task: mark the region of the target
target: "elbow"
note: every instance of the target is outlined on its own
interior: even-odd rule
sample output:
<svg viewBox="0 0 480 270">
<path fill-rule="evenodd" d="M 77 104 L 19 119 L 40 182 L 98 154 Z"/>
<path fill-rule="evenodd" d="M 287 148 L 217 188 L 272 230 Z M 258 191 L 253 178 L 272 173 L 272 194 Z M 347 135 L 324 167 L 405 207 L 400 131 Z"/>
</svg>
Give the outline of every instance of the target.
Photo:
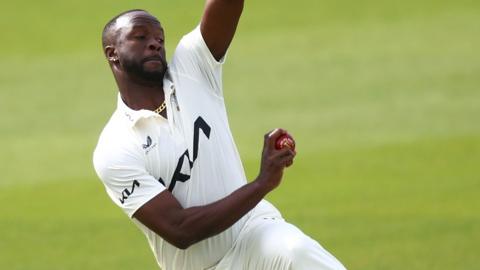
<svg viewBox="0 0 480 270">
<path fill-rule="evenodd" d="M 169 242 L 177 248 L 180 249 L 184 250 L 188 248 L 192 245 L 198 242 L 199 241 L 194 240 L 194 238 L 190 236 L 186 235 L 182 235 L 173 241 Z"/>
<path fill-rule="evenodd" d="M 188 248 L 193 244 L 189 242 L 179 242 L 175 244 L 175 247 L 182 250 L 186 250 Z"/>
<path fill-rule="evenodd" d="M 174 246 L 179 249 L 184 250 L 197 243 L 213 235 L 214 235 L 212 226 L 207 226 L 195 215 L 186 215 L 181 218 L 177 219 L 175 223 L 171 223 L 169 227 L 169 233 L 163 235 L 166 237 L 164 239 Z"/>
<path fill-rule="evenodd" d="M 176 238 L 171 240 L 173 241 L 168 241 L 177 248 L 183 250 L 184 250 L 188 248 L 199 241 L 193 234 L 183 231 L 179 231 L 179 233 Z"/>
<path fill-rule="evenodd" d="M 188 248 L 192 245 L 198 242 L 191 234 L 186 233 L 182 230 L 176 230 L 170 234 L 160 233 L 157 231 L 155 231 L 157 235 L 170 244 L 179 249 L 184 250 Z"/>
<path fill-rule="evenodd" d="M 192 245 L 188 242 L 184 241 L 177 241 L 173 243 L 172 244 L 177 248 L 183 250 L 185 250 L 191 246 Z"/>
</svg>

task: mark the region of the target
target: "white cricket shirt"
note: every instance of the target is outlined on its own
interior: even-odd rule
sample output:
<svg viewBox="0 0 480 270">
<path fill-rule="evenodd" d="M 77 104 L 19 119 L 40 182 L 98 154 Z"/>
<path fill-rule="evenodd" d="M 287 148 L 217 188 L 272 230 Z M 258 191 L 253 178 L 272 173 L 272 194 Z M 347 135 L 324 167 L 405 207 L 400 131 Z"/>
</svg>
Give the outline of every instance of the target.
<svg viewBox="0 0 480 270">
<path fill-rule="evenodd" d="M 102 132 L 93 157 L 95 170 L 104 184 L 109 197 L 131 218 L 137 209 L 164 190 L 168 188 L 184 208 L 209 204 L 222 198 L 247 183 L 243 167 L 230 130 L 224 103 L 222 88 L 222 69 L 223 59 L 219 62 L 214 59 L 203 39 L 198 26 L 195 30 L 183 37 L 175 51 L 164 80 L 164 86 L 168 120 L 149 110 L 135 111 L 127 107 L 119 96 L 117 109 Z M 179 270 L 206 269 L 217 263 L 231 247 L 251 214 L 247 214 L 230 228 L 220 234 L 197 243 L 185 250 L 178 249 L 164 240 L 135 219 L 131 219 L 145 234 L 160 266 L 165 270 Z"/>
</svg>

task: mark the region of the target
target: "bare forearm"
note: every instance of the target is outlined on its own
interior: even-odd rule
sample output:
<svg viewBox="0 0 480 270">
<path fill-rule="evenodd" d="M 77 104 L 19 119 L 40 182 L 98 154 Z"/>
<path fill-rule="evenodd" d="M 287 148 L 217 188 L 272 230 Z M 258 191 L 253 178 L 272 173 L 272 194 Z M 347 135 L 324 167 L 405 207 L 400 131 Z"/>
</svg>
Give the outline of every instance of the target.
<svg viewBox="0 0 480 270">
<path fill-rule="evenodd" d="M 183 210 L 182 216 L 184 217 L 179 227 L 180 231 L 186 233 L 185 238 L 188 243 L 187 246 L 222 232 L 230 227 L 258 204 L 271 189 L 259 181 L 254 181 L 244 186 L 222 199 L 208 205 L 188 208 Z"/>
</svg>

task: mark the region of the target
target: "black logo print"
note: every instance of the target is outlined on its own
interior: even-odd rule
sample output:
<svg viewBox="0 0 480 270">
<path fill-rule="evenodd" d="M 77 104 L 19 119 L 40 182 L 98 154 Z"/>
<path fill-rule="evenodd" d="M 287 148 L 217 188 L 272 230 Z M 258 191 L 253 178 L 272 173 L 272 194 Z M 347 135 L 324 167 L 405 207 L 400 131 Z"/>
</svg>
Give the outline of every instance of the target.
<svg viewBox="0 0 480 270">
<path fill-rule="evenodd" d="M 146 140 L 146 144 L 142 144 L 142 148 L 145 149 L 146 149 L 152 145 L 152 140 L 150 136 L 147 136 Z"/>
<path fill-rule="evenodd" d="M 186 157 L 189 167 L 190 171 L 191 170 L 198 156 L 199 142 L 200 130 L 203 132 L 207 139 L 209 139 L 210 135 L 211 128 L 205 121 L 202 117 L 199 117 L 195 120 L 194 125 L 193 148 L 193 160 L 191 160 L 188 149 L 181 155 L 177 163 L 177 165 L 169 186 L 168 189 L 172 192 L 175 186 L 177 181 L 181 182 L 185 182 L 190 179 L 190 175 L 182 173 L 182 168 Z"/>
<path fill-rule="evenodd" d="M 124 204 L 125 200 L 128 199 L 131 194 L 135 191 L 135 187 L 139 187 L 140 185 L 140 183 L 136 180 L 133 181 L 130 191 L 128 188 L 127 190 L 127 188 L 122 191 L 122 197 L 120 198 L 119 199 L 122 204 Z"/>
</svg>

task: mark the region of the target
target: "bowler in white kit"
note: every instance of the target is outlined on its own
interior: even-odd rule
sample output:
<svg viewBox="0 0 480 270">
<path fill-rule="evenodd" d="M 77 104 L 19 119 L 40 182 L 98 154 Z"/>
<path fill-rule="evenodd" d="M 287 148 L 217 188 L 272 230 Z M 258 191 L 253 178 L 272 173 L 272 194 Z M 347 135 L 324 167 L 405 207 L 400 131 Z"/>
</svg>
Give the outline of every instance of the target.
<svg viewBox="0 0 480 270">
<path fill-rule="evenodd" d="M 164 270 L 222 270 L 345 269 L 343 265 L 314 240 L 284 220 L 278 210 L 263 198 L 281 183 L 283 170 L 292 165 L 296 152 L 288 147 L 275 149 L 275 140 L 287 131 L 277 128 L 265 135 L 260 170 L 257 178 L 248 183 L 230 130 L 223 97 L 222 78 L 222 67 L 227 50 L 233 38 L 243 7 L 243 0 L 207 0 L 205 10 L 199 25 L 181 39 L 170 62 L 166 62 L 164 29 L 156 18 L 144 10 L 129 10 L 115 17 L 105 25 L 102 38 L 103 48 L 119 89 L 117 107 L 101 134 L 93 156 L 94 167 L 112 201 L 124 211 L 145 235 L 160 267 Z"/>
</svg>

